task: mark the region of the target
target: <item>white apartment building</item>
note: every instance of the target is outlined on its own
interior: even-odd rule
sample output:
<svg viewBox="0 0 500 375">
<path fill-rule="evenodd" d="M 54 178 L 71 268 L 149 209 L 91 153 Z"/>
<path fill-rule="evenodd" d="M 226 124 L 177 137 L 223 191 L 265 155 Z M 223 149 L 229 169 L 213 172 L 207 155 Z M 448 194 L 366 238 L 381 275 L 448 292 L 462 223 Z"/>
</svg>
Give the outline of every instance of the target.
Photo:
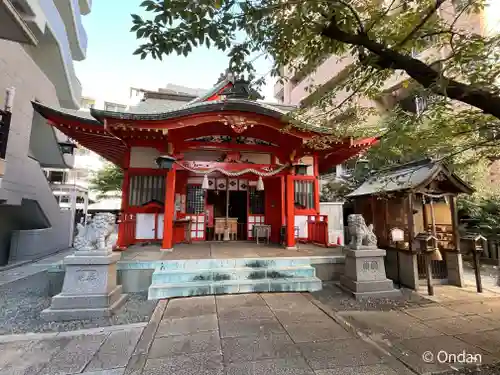
<svg viewBox="0 0 500 375">
<path fill-rule="evenodd" d="M 73 110 L 79 109 L 82 87 L 74 72 L 73 61 L 86 59 L 87 37 L 81 21 L 81 16 L 90 13 L 92 0 L 0 0 L 0 104 L 5 100 L 5 89 L 15 88 L 15 96 L 10 95 L 12 105 L 10 127 L 2 126 L 2 134 L 7 133 L 9 138 L 2 136 L 2 142 L 6 145 L 5 152 L 0 155 L 0 183 L 0 264 L 34 259 L 68 247 L 72 241 L 72 218 L 69 211 L 62 211 L 55 199 L 43 169 L 48 168 L 69 169 L 74 166 L 73 144 L 59 132 L 53 130 L 40 115 L 34 113 L 31 103 L 36 101 Z"/>
</svg>

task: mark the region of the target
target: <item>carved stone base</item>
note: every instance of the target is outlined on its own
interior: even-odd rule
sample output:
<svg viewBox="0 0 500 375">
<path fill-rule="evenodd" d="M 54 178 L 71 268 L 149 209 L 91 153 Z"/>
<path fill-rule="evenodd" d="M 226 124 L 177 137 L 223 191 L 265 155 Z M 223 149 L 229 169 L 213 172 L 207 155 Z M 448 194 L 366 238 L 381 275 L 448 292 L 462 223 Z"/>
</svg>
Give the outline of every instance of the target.
<svg viewBox="0 0 500 375">
<path fill-rule="evenodd" d="M 117 285 L 117 276 L 116 263 L 120 258 L 121 254 L 104 251 L 92 251 L 88 252 L 78 251 L 76 253 L 65 258 L 66 271 L 63 286 L 61 293 L 53 297 L 51 307 L 41 312 L 43 319 L 55 321 L 74 320 L 97 318 L 110 316 L 125 302 L 127 295 L 123 294 L 121 285 Z"/>
<path fill-rule="evenodd" d="M 369 249 L 364 246 L 363 250 L 359 250 L 345 249 L 345 272 L 340 281 L 340 287 L 354 295 L 356 299 L 371 298 L 396 298 L 401 296 L 400 290 L 394 288 L 393 282 L 386 277 L 384 258 L 386 251 L 381 249 L 373 248 Z"/>
</svg>

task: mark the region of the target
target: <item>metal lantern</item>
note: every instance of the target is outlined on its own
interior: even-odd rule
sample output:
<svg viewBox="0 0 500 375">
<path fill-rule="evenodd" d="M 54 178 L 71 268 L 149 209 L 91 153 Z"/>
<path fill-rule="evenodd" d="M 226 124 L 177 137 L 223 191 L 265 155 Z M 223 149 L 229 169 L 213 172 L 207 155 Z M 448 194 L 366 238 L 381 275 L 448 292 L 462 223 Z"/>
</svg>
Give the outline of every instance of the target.
<svg viewBox="0 0 500 375">
<path fill-rule="evenodd" d="M 159 169 L 164 169 L 168 171 L 172 169 L 173 165 L 173 163 L 177 160 L 174 157 L 166 155 L 167 156 L 161 156 L 157 158 L 156 159 L 155 161 Z"/>
<path fill-rule="evenodd" d="M 74 155 L 74 150 L 77 146 L 77 145 L 71 142 L 60 142 L 58 143 L 61 153 L 64 154 Z"/>
<path fill-rule="evenodd" d="M 301 163 L 298 163 L 294 165 L 295 173 L 297 175 L 307 175 L 307 169 L 309 166 L 309 165 Z"/>
</svg>

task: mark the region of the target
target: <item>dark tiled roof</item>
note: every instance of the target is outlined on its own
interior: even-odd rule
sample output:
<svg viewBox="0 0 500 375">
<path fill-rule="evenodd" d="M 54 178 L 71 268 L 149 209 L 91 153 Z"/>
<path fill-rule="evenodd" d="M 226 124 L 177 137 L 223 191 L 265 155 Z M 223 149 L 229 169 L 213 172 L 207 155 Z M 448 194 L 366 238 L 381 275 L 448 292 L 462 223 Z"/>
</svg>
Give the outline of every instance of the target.
<svg viewBox="0 0 500 375">
<path fill-rule="evenodd" d="M 348 197 L 353 197 L 399 191 L 410 190 L 417 190 L 426 186 L 442 172 L 455 187 L 457 189 L 452 193 L 465 193 L 470 194 L 473 190 L 467 183 L 462 180 L 454 173 L 442 162 L 429 159 L 423 159 L 401 165 L 393 166 L 383 169 L 371 176 L 360 186 L 348 195 Z"/>
</svg>

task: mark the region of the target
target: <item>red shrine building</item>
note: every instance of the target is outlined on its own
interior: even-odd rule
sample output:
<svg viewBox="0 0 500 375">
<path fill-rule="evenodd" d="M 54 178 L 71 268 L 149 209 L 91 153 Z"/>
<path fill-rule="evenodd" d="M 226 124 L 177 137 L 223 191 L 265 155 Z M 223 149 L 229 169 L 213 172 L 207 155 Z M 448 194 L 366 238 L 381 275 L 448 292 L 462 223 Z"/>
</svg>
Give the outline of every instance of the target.
<svg viewBox="0 0 500 375">
<path fill-rule="evenodd" d="M 50 124 L 84 147 L 93 151 L 123 169 L 122 202 L 117 247 L 123 249 L 140 242 L 159 242 L 162 250 L 172 250 L 176 244 L 188 241 L 225 240 L 252 240 L 257 234 L 255 228 L 265 228 L 264 234 L 271 242 L 280 243 L 289 248 L 294 248 L 297 241 L 311 239 L 310 221 L 327 219 L 319 215 L 319 175 L 370 147 L 377 139 L 346 139 L 336 142 L 326 149 L 316 150 L 308 146 L 312 138 L 324 135 L 318 128 L 304 126 L 297 128 L 288 122 L 283 109 L 251 99 L 255 95 L 245 82 L 228 76 L 205 95 L 193 99 L 181 107 L 161 112 L 138 113 L 91 110 L 90 116 L 46 106 L 34 101 L 33 106 Z"/>
</svg>

